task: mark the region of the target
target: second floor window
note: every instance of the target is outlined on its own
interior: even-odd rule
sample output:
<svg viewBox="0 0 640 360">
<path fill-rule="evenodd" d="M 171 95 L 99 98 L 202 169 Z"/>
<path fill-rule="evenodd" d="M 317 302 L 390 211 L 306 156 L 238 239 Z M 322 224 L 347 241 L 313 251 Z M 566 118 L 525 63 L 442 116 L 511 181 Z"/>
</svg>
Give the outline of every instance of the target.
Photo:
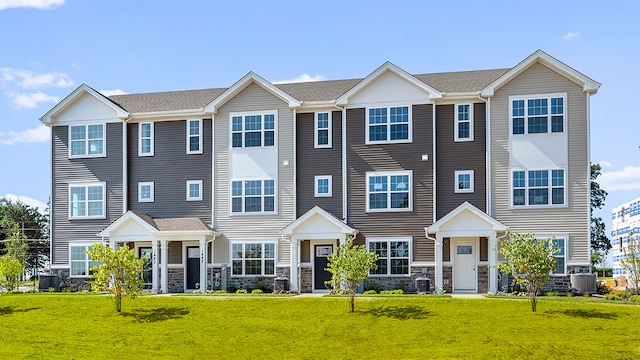
<svg viewBox="0 0 640 360">
<path fill-rule="evenodd" d="M 231 145 L 233 148 L 264 147 L 275 146 L 275 133 L 276 113 L 251 113 L 249 114 L 231 114 Z"/>
<path fill-rule="evenodd" d="M 154 136 L 153 123 L 147 122 L 149 123 L 139 123 L 139 156 L 152 156 L 154 153 Z"/>
<path fill-rule="evenodd" d="M 331 112 L 319 112 L 315 114 L 315 123 L 314 127 L 315 135 L 315 148 L 330 148 L 332 145 L 331 139 L 332 135 L 331 118 Z"/>
<path fill-rule="evenodd" d="M 87 184 L 73 184 L 69 186 L 69 217 L 73 219 L 92 218 L 105 218 L 105 183 L 89 183 Z"/>
<path fill-rule="evenodd" d="M 552 170 L 528 170 L 530 171 L 518 170 L 512 172 L 512 204 L 515 206 L 550 205 L 565 205 L 565 174 L 563 169 L 554 169 Z"/>
<path fill-rule="evenodd" d="M 384 143 L 407 142 L 411 142 L 411 114 L 409 106 L 402 106 L 398 107 L 367 108 L 366 131 L 366 143 Z"/>
<path fill-rule="evenodd" d="M 455 128 L 454 141 L 473 141 L 473 108 L 471 104 L 457 104 L 455 110 Z"/>
<path fill-rule="evenodd" d="M 264 180 L 236 180 L 231 182 L 231 190 L 232 194 L 231 205 L 231 213 L 271 213 L 275 212 L 275 181 L 270 179 Z"/>
<path fill-rule="evenodd" d="M 566 95 L 562 94 L 553 94 L 549 95 L 545 95 L 525 96 L 520 98 L 510 97 L 511 114 L 511 133 L 515 135 L 550 133 L 563 133 L 565 130 L 565 101 Z"/>
<path fill-rule="evenodd" d="M 154 182 L 139 182 L 138 185 L 138 202 L 154 202 Z"/>
<path fill-rule="evenodd" d="M 92 157 L 103 156 L 106 154 L 105 149 L 105 124 L 98 124 L 96 125 L 90 125 L 70 126 L 69 130 L 70 136 L 70 157 Z"/>
<path fill-rule="evenodd" d="M 367 173 L 367 211 L 410 211 L 412 206 L 411 201 L 411 181 L 412 176 L 410 171 L 398 171 L 394 172 L 373 172 Z"/>
<path fill-rule="evenodd" d="M 202 119 L 191 119 L 187 121 L 187 154 L 202 154 Z"/>
<path fill-rule="evenodd" d="M 189 201 L 200 201 L 203 199 L 202 190 L 203 183 L 202 180 L 191 180 L 187 181 L 187 195 L 186 200 Z"/>
</svg>

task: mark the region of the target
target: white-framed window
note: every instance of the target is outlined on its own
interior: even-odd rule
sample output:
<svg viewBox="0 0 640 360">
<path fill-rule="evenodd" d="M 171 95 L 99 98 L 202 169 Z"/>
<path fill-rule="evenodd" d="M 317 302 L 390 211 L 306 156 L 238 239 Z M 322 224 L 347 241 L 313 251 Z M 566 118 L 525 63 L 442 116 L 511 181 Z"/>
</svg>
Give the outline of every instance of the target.
<svg viewBox="0 0 640 360">
<path fill-rule="evenodd" d="M 139 182 L 138 185 L 138 202 L 154 202 L 154 182 Z"/>
<path fill-rule="evenodd" d="M 367 239 L 369 251 L 378 255 L 377 266 L 378 264 L 377 270 L 370 270 L 370 275 L 408 275 L 410 271 L 409 269 L 410 255 L 410 246 L 411 238 L 391 238 L 379 239 Z"/>
<path fill-rule="evenodd" d="M 276 127 L 277 112 L 273 111 L 269 112 L 230 113 L 231 129 L 231 148 L 265 147 L 275 146 L 276 141 L 275 137 Z"/>
<path fill-rule="evenodd" d="M 566 93 L 558 93 L 554 94 L 546 94 L 523 96 L 509 96 L 511 134 L 516 135 L 548 133 L 564 133 L 566 125 Z"/>
<path fill-rule="evenodd" d="M 567 244 L 566 237 L 553 237 L 555 238 L 551 241 L 553 248 L 558 250 L 558 253 L 554 254 L 556 261 L 555 269 L 553 270 L 552 274 L 557 275 L 563 275 L 567 273 L 566 268 L 566 248 Z"/>
<path fill-rule="evenodd" d="M 91 249 L 91 244 L 75 244 L 71 243 L 73 244 L 69 244 L 69 253 L 70 277 L 89 277 L 90 273 L 91 273 L 90 269 L 98 264 L 98 262 L 92 261 L 87 251 Z"/>
<path fill-rule="evenodd" d="M 314 148 L 332 148 L 332 125 L 331 112 L 316 112 L 314 122 Z"/>
<path fill-rule="evenodd" d="M 92 183 L 87 183 L 69 184 L 69 218 L 72 219 L 95 218 L 105 218 L 106 211 L 105 190 L 105 183 L 101 182 L 96 182 Z"/>
<path fill-rule="evenodd" d="M 188 180 L 186 183 L 186 200 L 189 201 L 201 201 L 203 198 L 202 192 L 203 192 L 202 188 L 203 182 L 202 180 Z"/>
<path fill-rule="evenodd" d="M 314 176 L 314 189 L 315 187 L 314 196 L 317 197 L 332 197 L 332 175 L 323 175 L 321 176 Z"/>
<path fill-rule="evenodd" d="M 546 169 L 542 170 L 512 170 L 512 206 L 533 206 L 562 205 L 566 205 L 565 177 L 565 173 L 564 169 L 555 169 L 549 170 Z"/>
<path fill-rule="evenodd" d="M 465 170 L 463 171 L 455 171 L 455 190 L 454 188 L 455 193 L 474 193 L 474 170 Z"/>
<path fill-rule="evenodd" d="M 69 158 L 80 157 L 102 157 L 106 155 L 105 142 L 105 124 L 91 124 L 89 125 L 85 125 L 69 126 L 69 139 L 70 143 L 69 150 Z"/>
<path fill-rule="evenodd" d="M 411 106 L 392 106 L 386 107 L 366 108 L 366 144 L 387 143 L 399 143 L 412 141 L 412 117 Z"/>
<path fill-rule="evenodd" d="M 250 213 L 275 213 L 275 180 L 271 179 L 253 179 L 249 180 L 231 180 L 231 214 Z"/>
<path fill-rule="evenodd" d="M 138 124 L 139 128 L 139 156 L 154 156 L 154 124 L 151 122 L 144 122 Z"/>
<path fill-rule="evenodd" d="M 231 242 L 232 250 L 231 259 L 233 276 L 270 276 L 275 275 L 276 245 L 275 242 Z"/>
<path fill-rule="evenodd" d="M 467 141 L 474 141 L 473 114 L 473 104 L 459 104 L 455 105 L 454 141 L 458 142 Z"/>
<path fill-rule="evenodd" d="M 203 154 L 202 145 L 202 119 L 188 119 L 187 122 L 187 154 Z"/>
<path fill-rule="evenodd" d="M 367 212 L 384 211 L 412 211 L 412 171 L 391 171 L 389 172 L 368 172 L 366 175 L 366 206 Z"/>
</svg>

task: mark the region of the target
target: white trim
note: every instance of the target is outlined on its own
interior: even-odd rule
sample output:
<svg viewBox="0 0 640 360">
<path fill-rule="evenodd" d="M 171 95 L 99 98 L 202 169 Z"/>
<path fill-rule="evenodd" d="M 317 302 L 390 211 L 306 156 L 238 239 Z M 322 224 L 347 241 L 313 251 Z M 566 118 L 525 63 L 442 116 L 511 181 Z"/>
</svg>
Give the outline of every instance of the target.
<svg viewBox="0 0 640 360">
<path fill-rule="evenodd" d="M 203 119 L 188 119 L 186 122 L 186 154 L 203 154 Z M 192 151 L 190 148 L 190 141 L 192 137 L 198 137 L 198 150 Z M 190 128 L 191 122 L 198 122 L 198 134 L 194 135 L 190 134 Z"/>
<path fill-rule="evenodd" d="M 154 202 L 154 193 L 155 191 L 154 186 L 154 182 L 138 182 L 138 202 Z M 142 189 L 145 185 L 150 187 L 150 197 L 146 199 L 141 197 L 142 193 Z"/>
<path fill-rule="evenodd" d="M 234 178 L 229 181 L 229 216 L 248 215 L 264 215 L 262 214 L 270 215 L 277 214 L 278 204 L 278 184 L 276 179 L 270 178 Z M 259 196 L 261 200 L 261 211 L 253 211 L 247 212 L 245 208 L 246 191 L 245 184 L 248 181 L 260 181 L 261 194 Z M 273 181 L 274 183 L 273 195 L 274 201 L 273 211 L 265 211 L 265 197 L 271 197 L 271 195 L 265 195 L 264 191 L 265 187 L 265 181 Z M 233 196 L 233 182 L 240 182 L 242 187 L 242 194 L 239 196 Z M 242 211 L 236 212 L 233 211 L 233 198 L 240 198 L 242 202 Z M 249 197 L 256 197 L 259 195 L 253 195 Z"/>
<path fill-rule="evenodd" d="M 551 275 L 554 276 L 564 276 L 568 275 L 567 268 L 569 264 L 569 256 L 568 251 L 569 247 L 568 245 L 570 236 L 567 234 L 551 234 L 544 233 L 540 234 L 536 234 L 534 235 L 536 239 L 541 240 L 545 239 L 550 238 L 554 241 L 560 239 L 564 240 L 564 255 L 560 257 L 564 258 L 564 269 L 563 273 L 554 273 L 552 270 Z M 556 258 L 561 256 L 554 255 Z"/>
<path fill-rule="evenodd" d="M 69 159 L 82 158 L 88 158 L 107 157 L 107 128 L 106 123 L 87 122 L 82 124 L 78 123 L 73 125 L 68 125 L 68 155 Z M 102 152 L 95 154 L 90 154 L 89 136 L 88 129 L 89 126 L 98 126 L 102 126 Z M 74 141 L 81 141 L 79 140 L 72 140 L 72 129 L 77 127 L 84 127 L 85 131 L 85 136 L 83 140 L 85 145 L 85 152 L 82 154 L 74 155 L 72 154 L 73 144 Z"/>
<path fill-rule="evenodd" d="M 76 99 L 80 98 L 82 94 L 86 93 L 103 103 L 103 104 L 116 112 L 116 116 L 120 119 L 125 120 L 129 117 L 129 113 L 117 105 L 102 94 L 87 85 L 83 83 L 56 105 L 52 108 L 44 115 L 40 119 L 45 125 L 50 126 L 54 124 L 56 116 L 74 103 Z"/>
<path fill-rule="evenodd" d="M 329 111 L 319 111 L 314 113 L 314 148 L 332 148 L 332 112 L 328 110 Z M 318 130 L 327 130 L 328 134 L 328 144 L 318 144 Z M 318 128 L 318 116 L 321 114 L 327 114 L 328 120 L 327 118 L 328 123 L 327 128 Z"/>
<path fill-rule="evenodd" d="M 68 245 L 68 260 L 69 278 L 88 278 L 89 276 L 91 259 L 90 255 L 85 252 L 85 260 L 73 260 L 77 262 L 83 261 L 85 263 L 86 275 L 73 275 L 72 272 L 71 247 L 84 247 L 86 251 L 90 249 L 92 245 L 97 242 L 81 242 L 77 243 L 71 242 Z"/>
<path fill-rule="evenodd" d="M 463 142 L 474 141 L 474 103 L 461 103 L 459 104 L 454 104 L 454 142 Z M 461 138 L 459 135 L 459 123 L 461 122 L 469 123 L 469 137 Z M 459 116 L 459 106 L 468 106 L 469 108 L 468 113 L 469 119 L 460 121 Z"/>
<path fill-rule="evenodd" d="M 187 180 L 186 183 L 186 201 L 202 201 L 203 197 L 203 181 L 201 180 Z M 190 193 L 190 185 L 198 185 L 199 187 L 199 193 L 197 197 L 192 197 Z"/>
<path fill-rule="evenodd" d="M 278 148 L 278 129 L 279 115 L 278 110 L 266 110 L 262 111 L 231 112 L 229 112 L 229 148 L 232 152 L 233 149 L 245 149 L 263 148 L 267 147 L 269 148 L 273 147 Z M 245 135 L 247 131 L 245 128 L 245 117 L 250 116 L 256 116 L 257 115 L 261 116 L 260 130 L 251 130 L 247 132 L 260 132 L 261 136 L 260 139 L 261 143 L 260 146 L 251 146 L 247 147 L 245 143 Z M 274 129 L 264 129 L 265 118 L 266 115 L 273 115 L 274 119 Z M 233 117 L 241 117 L 242 125 L 242 130 L 238 131 L 233 130 Z M 233 146 L 233 133 L 240 133 L 242 138 L 241 141 L 242 146 L 236 147 Z M 265 145 L 265 133 L 272 130 L 274 134 L 273 139 L 273 145 Z"/>
<path fill-rule="evenodd" d="M 138 124 L 138 156 L 142 157 L 145 156 L 154 156 L 154 141 L 155 143 L 154 134 L 154 122 L 142 122 Z M 150 129 L 150 134 L 149 138 L 150 144 L 150 148 L 148 152 L 143 152 L 143 140 L 146 140 L 147 138 L 143 138 L 142 133 L 142 129 L 143 125 L 149 125 Z"/>
<path fill-rule="evenodd" d="M 230 276 L 235 278 L 242 277 L 248 278 L 261 277 L 276 277 L 276 270 L 278 262 L 278 240 L 268 239 L 264 240 L 237 240 L 229 242 L 229 256 Z M 233 274 L 233 260 L 240 260 L 240 258 L 233 258 L 233 245 L 238 244 L 242 245 L 242 257 L 241 259 L 243 263 L 242 268 L 242 274 Z M 265 274 L 265 260 L 271 260 L 271 258 L 265 258 L 265 244 L 274 244 L 274 252 L 273 261 L 274 263 L 273 274 Z M 261 253 L 261 259 L 253 258 L 245 258 L 245 244 L 262 244 Z M 261 274 L 245 274 L 245 259 L 254 260 L 261 260 Z"/>
<path fill-rule="evenodd" d="M 375 242 L 382 242 L 387 243 L 387 252 L 388 256 L 386 257 L 387 261 L 387 270 L 385 274 L 372 274 L 370 271 L 368 277 L 402 277 L 411 276 L 412 261 L 412 257 L 413 237 L 409 236 L 403 236 L 399 237 L 366 237 L 366 247 L 368 251 L 371 251 L 370 247 L 370 243 Z M 391 262 L 392 258 L 390 254 L 390 250 L 389 245 L 390 242 L 407 242 L 408 246 L 408 255 L 406 258 L 408 261 L 408 265 L 407 274 L 391 274 Z M 403 259 L 406 257 L 396 257 L 392 259 Z"/>
<path fill-rule="evenodd" d="M 106 191 L 106 182 L 83 182 L 79 183 L 68 183 L 68 219 L 71 220 L 94 219 L 106 219 L 106 204 L 107 200 Z M 89 187 L 95 187 L 98 186 L 102 187 L 102 214 L 100 215 L 88 216 L 89 209 L 89 201 L 87 192 Z M 83 216 L 72 216 L 72 198 L 71 189 L 74 188 L 81 188 L 81 187 L 85 188 L 85 198 L 84 202 L 85 206 L 85 210 L 87 215 Z"/>
<path fill-rule="evenodd" d="M 365 144 L 369 145 L 374 144 L 383 144 L 406 143 L 412 143 L 412 130 L 413 126 L 412 111 L 412 105 L 404 103 L 402 104 L 392 104 L 369 106 L 365 108 Z M 407 139 L 401 139 L 391 140 L 391 108 L 407 108 L 408 114 L 408 120 L 407 124 L 408 128 L 408 135 Z M 386 109 L 386 122 L 379 124 L 370 124 L 370 109 Z M 381 126 L 386 126 L 386 140 L 370 140 L 370 126 Z M 393 124 L 399 124 L 398 122 Z"/>
<path fill-rule="evenodd" d="M 474 170 L 462 170 L 458 171 L 454 171 L 454 192 L 457 193 L 473 193 L 474 191 Z M 461 189 L 459 185 L 460 183 L 459 176 L 461 175 L 469 175 L 470 177 L 470 187 L 467 189 L 463 188 Z"/>
<path fill-rule="evenodd" d="M 567 134 L 568 105 L 566 92 L 562 92 L 558 93 L 546 93 L 522 95 L 513 95 L 508 97 L 509 137 L 515 136 L 519 137 L 524 136 L 539 136 L 549 134 Z M 534 117 L 547 117 L 547 131 L 542 133 L 529 133 L 528 128 L 529 118 Z M 539 100 L 541 99 L 547 100 L 547 114 L 539 115 L 529 114 L 528 100 Z M 552 116 L 563 116 L 563 132 L 552 132 Z M 551 100 L 555 98 L 561 98 L 563 102 L 563 110 L 562 114 L 552 114 L 551 109 L 552 107 Z M 513 134 L 513 118 L 524 118 L 524 133 L 520 134 Z M 524 102 L 524 114 L 521 116 L 513 116 L 513 102 L 520 100 Z"/>
<path fill-rule="evenodd" d="M 296 233 L 297 227 L 304 223 L 315 215 L 319 215 L 338 228 L 340 234 L 330 233 L 323 234 L 323 236 L 335 236 L 339 238 L 341 234 L 345 239 L 347 235 L 356 235 L 357 230 L 350 228 L 346 223 L 341 221 L 318 206 L 314 206 L 314 207 L 285 227 L 281 232 L 283 236 L 290 237 Z M 309 234 L 302 234 L 302 236 L 307 236 L 303 239 L 309 240 Z"/>
<path fill-rule="evenodd" d="M 408 212 L 413 211 L 413 170 L 402 170 L 400 171 L 394 171 L 368 172 L 365 174 L 366 178 L 366 187 L 365 191 L 366 199 L 366 212 Z M 409 203 L 407 208 L 391 208 L 391 191 L 389 178 L 392 176 L 408 176 L 408 189 Z M 370 178 L 374 176 L 387 176 L 387 207 L 383 209 L 370 209 Z"/>
<path fill-rule="evenodd" d="M 536 168 L 528 169 L 517 167 L 519 168 L 510 168 L 509 179 L 509 189 L 510 209 L 524 209 L 547 208 L 568 208 L 568 192 L 569 188 L 567 184 L 568 172 L 567 168 L 550 168 L 540 169 Z M 563 170 L 563 186 L 562 186 L 564 198 L 562 204 L 553 204 L 553 170 Z M 515 205 L 514 202 L 514 182 L 513 178 L 514 172 L 524 172 L 525 176 L 524 181 L 526 186 L 517 188 L 524 190 L 524 196 L 525 204 Z M 548 185 L 545 187 L 529 187 L 529 171 L 548 171 Z M 532 189 L 548 189 L 548 200 L 547 204 L 529 204 L 529 191 Z M 558 185 L 554 188 L 560 188 Z"/>
<path fill-rule="evenodd" d="M 321 175 L 317 176 L 314 176 L 314 196 L 317 197 L 332 197 L 332 175 Z M 320 193 L 319 190 L 319 180 L 328 180 L 328 192 L 326 193 Z"/>
</svg>

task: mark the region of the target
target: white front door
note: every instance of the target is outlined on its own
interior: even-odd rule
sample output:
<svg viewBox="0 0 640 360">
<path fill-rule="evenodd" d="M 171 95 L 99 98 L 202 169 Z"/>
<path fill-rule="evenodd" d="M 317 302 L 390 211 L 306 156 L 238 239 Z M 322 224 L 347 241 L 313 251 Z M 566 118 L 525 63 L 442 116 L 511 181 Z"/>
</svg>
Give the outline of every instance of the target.
<svg viewBox="0 0 640 360">
<path fill-rule="evenodd" d="M 476 247 L 477 242 L 466 241 L 464 242 L 453 242 L 454 261 L 453 278 L 454 291 L 477 291 L 476 253 L 477 245 Z"/>
</svg>

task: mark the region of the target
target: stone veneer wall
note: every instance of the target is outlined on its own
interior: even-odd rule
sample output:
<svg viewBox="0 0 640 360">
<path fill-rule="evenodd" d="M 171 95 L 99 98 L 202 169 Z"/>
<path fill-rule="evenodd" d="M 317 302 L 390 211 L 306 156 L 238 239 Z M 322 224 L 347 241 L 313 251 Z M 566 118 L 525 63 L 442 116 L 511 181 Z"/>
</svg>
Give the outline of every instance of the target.
<svg viewBox="0 0 640 360">
<path fill-rule="evenodd" d="M 567 275 L 561 276 L 551 276 L 545 284 L 541 290 L 544 293 L 552 291 L 557 291 L 560 295 L 565 295 L 571 288 L 570 274 L 574 272 L 576 268 L 581 268 L 583 267 L 569 266 L 567 268 Z M 509 275 L 508 279 L 508 292 L 512 292 L 513 282 L 513 276 Z M 499 289 L 500 291 L 504 291 L 504 289 Z"/>
<path fill-rule="evenodd" d="M 168 274 L 167 279 L 167 287 L 168 293 L 184 293 L 184 268 L 168 268 L 167 270 Z"/>
<path fill-rule="evenodd" d="M 448 266 L 450 267 L 443 267 L 443 287 L 445 292 L 448 293 L 452 293 L 452 285 L 453 281 L 452 276 L 452 267 Z"/>
<path fill-rule="evenodd" d="M 430 292 L 433 292 L 435 279 L 433 267 L 411 267 L 409 276 L 382 276 L 370 275 L 363 285 L 363 290 L 368 290 L 373 289 L 377 291 L 382 290 L 388 290 L 401 289 L 408 293 L 413 293 L 417 292 L 416 283 L 416 279 L 423 277 L 423 273 L 430 281 Z"/>
<path fill-rule="evenodd" d="M 301 267 L 299 273 L 300 282 L 299 291 L 302 293 L 311 293 L 313 290 L 312 267 L 308 266 L 309 267 Z"/>
<path fill-rule="evenodd" d="M 62 291 L 68 290 L 73 292 L 80 291 L 90 291 L 91 289 L 89 282 L 91 278 L 87 277 L 77 278 L 72 278 L 69 276 L 70 270 L 68 269 L 53 269 L 52 273 L 59 276 L 60 282 L 59 290 Z"/>
<path fill-rule="evenodd" d="M 477 289 L 478 293 L 483 294 L 488 293 L 489 287 L 488 289 L 489 284 L 488 273 L 488 266 L 478 266 L 477 269 L 478 269 L 477 274 Z"/>
</svg>

